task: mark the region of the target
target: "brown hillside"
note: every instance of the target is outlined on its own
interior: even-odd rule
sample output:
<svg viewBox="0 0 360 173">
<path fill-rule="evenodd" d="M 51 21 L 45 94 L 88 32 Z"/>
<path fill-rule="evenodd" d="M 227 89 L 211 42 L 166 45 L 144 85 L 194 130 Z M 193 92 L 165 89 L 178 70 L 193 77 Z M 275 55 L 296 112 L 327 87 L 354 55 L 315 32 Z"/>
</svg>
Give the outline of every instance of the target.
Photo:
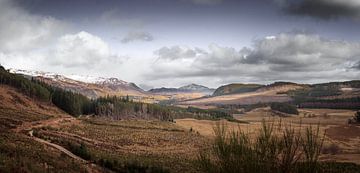
<svg viewBox="0 0 360 173">
<path fill-rule="evenodd" d="M 277 102 L 286 102 L 291 100 L 291 98 L 285 94 L 282 93 L 284 93 L 291 90 L 295 90 L 303 87 L 305 86 L 290 83 L 289 84 L 273 85 L 266 86 L 259 89 L 255 91 L 237 94 L 233 94 L 217 96 L 206 98 L 197 99 L 189 101 L 185 101 L 180 103 L 182 105 L 207 105 L 228 104 L 253 104 L 261 102 L 263 103 L 276 101 Z"/>
<path fill-rule="evenodd" d="M 36 101 L 23 94 L 19 92 L 15 89 L 6 85 L 0 85 L 0 121 L 1 127 L 11 128 L 19 125 L 23 125 L 31 122 L 34 123 L 38 121 L 45 120 L 52 118 L 58 118 L 62 117 L 71 118 L 71 117 L 50 103 Z"/>
</svg>

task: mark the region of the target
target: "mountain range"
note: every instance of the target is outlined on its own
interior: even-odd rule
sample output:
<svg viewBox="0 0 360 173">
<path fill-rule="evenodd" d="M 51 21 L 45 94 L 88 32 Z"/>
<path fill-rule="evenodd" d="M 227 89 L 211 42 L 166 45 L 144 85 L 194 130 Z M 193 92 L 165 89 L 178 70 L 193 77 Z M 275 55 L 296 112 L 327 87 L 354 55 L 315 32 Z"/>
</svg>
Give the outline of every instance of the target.
<svg viewBox="0 0 360 173">
<path fill-rule="evenodd" d="M 276 82 L 268 85 L 235 83 L 222 86 L 216 89 L 209 88 L 198 84 L 192 84 L 176 88 L 156 88 L 145 91 L 139 87 L 134 83 L 124 81 L 117 78 L 109 78 L 74 75 L 63 75 L 52 73 L 33 71 L 9 69 L 10 72 L 23 75 L 28 78 L 33 78 L 53 86 L 80 93 L 90 98 L 97 98 L 103 96 L 129 96 L 134 100 L 145 102 L 156 103 L 161 101 L 172 100 L 176 101 L 176 104 L 185 105 L 206 105 L 229 104 L 253 104 L 261 102 L 289 102 L 295 94 L 308 97 L 329 98 L 347 98 L 360 96 L 360 81 L 356 81 L 334 82 L 318 84 L 299 84 L 288 82 Z"/>
<path fill-rule="evenodd" d="M 136 100 L 139 100 L 147 102 L 157 102 L 162 100 L 175 99 L 180 99 L 180 100 L 197 98 L 212 94 L 215 89 L 211 89 L 207 87 L 195 84 L 192 84 L 177 88 L 162 88 L 152 89 L 148 91 L 145 91 L 139 87 L 134 83 L 124 81 L 113 77 L 109 78 L 101 77 L 86 76 L 76 75 L 63 75 L 54 73 L 38 71 L 22 70 L 13 69 L 9 69 L 9 72 L 22 75 L 30 79 L 31 78 L 44 82 L 53 86 L 61 88 L 75 92 L 80 93 L 90 98 L 97 98 L 103 96 L 129 96 Z"/>
<path fill-rule="evenodd" d="M 80 93 L 90 98 L 95 98 L 108 95 L 125 96 L 127 95 L 135 97 L 144 97 L 148 94 L 136 85 L 136 84 L 128 82 L 115 78 L 109 78 L 97 77 L 74 75 L 62 75 L 53 73 L 33 71 L 10 69 L 9 71 L 12 73 L 24 75 L 26 77 L 30 78 L 34 78 L 41 81 L 56 87 L 58 87 Z"/>
<path fill-rule="evenodd" d="M 202 93 L 205 95 L 212 95 L 215 90 L 216 89 L 208 88 L 208 87 L 196 84 L 191 84 L 189 85 L 184 86 L 177 88 L 167 88 L 163 87 L 161 88 L 157 88 L 149 90 L 149 92 L 154 93 L 161 93 L 165 94 L 174 93 L 190 93 L 195 92 Z"/>
</svg>

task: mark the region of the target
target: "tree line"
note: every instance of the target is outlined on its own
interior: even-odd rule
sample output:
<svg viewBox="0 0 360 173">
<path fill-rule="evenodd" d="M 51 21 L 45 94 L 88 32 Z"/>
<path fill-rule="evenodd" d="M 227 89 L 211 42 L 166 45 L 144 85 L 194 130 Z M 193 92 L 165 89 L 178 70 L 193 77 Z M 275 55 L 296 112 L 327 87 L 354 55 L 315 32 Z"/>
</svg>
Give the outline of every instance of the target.
<svg viewBox="0 0 360 173">
<path fill-rule="evenodd" d="M 150 118 L 155 118 L 161 120 L 172 120 L 174 117 L 174 112 L 168 107 L 155 104 L 144 103 L 140 102 L 135 102 L 130 100 L 128 96 L 124 97 L 114 96 L 109 96 L 105 97 L 101 97 L 93 101 L 92 107 L 95 115 L 104 116 L 108 116 L 114 119 L 132 118 L 133 117 L 149 119 Z"/>
<path fill-rule="evenodd" d="M 347 98 L 329 99 L 309 99 L 305 101 L 298 103 L 300 109 L 301 108 L 322 108 L 341 109 L 352 109 L 356 110 L 360 108 L 360 97 L 355 97 L 351 98 Z"/>
<path fill-rule="evenodd" d="M 34 99 L 36 99 L 42 101 L 50 101 L 51 95 L 51 93 L 44 87 L 34 82 L 33 81 L 23 77 L 22 75 L 18 75 L 10 73 L 3 67 L 0 64 L 0 84 L 4 84 L 9 85 L 18 89 L 23 93 L 28 96 Z"/>
<path fill-rule="evenodd" d="M 273 110 L 285 113 L 298 115 L 299 113 L 295 105 L 294 105 L 287 103 L 281 103 L 273 102 L 275 103 L 271 103 L 270 108 Z"/>
</svg>

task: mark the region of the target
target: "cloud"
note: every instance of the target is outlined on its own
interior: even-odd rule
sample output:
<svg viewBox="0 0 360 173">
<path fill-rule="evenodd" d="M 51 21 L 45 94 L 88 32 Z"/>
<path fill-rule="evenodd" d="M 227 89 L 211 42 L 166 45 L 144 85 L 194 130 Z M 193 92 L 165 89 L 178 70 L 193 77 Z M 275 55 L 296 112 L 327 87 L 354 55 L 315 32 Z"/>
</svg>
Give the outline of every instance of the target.
<svg viewBox="0 0 360 173">
<path fill-rule="evenodd" d="M 120 41 L 123 43 L 127 43 L 135 41 L 140 41 L 149 42 L 154 40 L 154 38 L 150 33 L 146 32 L 130 32 Z"/>
<path fill-rule="evenodd" d="M 16 1 L 4 0 L 0 0 L 0 63 L 7 67 L 11 67 L 27 69 L 35 68 L 44 62 L 45 54 L 46 50 L 56 42 L 57 38 L 69 30 L 69 24 L 63 21 L 47 16 L 43 16 L 32 14 L 19 7 Z"/>
<path fill-rule="evenodd" d="M 96 73 L 102 68 L 106 67 L 110 69 L 117 69 L 126 58 L 118 55 L 112 52 L 109 45 L 99 37 L 83 31 L 73 31 L 70 24 L 52 17 L 38 15 L 30 13 L 19 6 L 16 1 L 0 0 L 0 63 L 7 68 L 13 68 L 50 71 L 67 73 L 69 72 L 74 73 L 87 72 Z M 100 71 L 105 74 L 113 72 L 116 70 L 108 70 L 106 71 Z M 76 34 L 69 34 L 70 31 Z"/>
<path fill-rule="evenodd" d="M 212 5 L 219 4 L 223 2 L 223 0 L 187 0 L 190 1 L 195 4 L 202 5 Z"/>
<path fill-rule="evenodd" d="M 148 77 L 155 80 L 171 80 L 189 78 L 201 78 L 205 81 L 217 81 L 220 83 L 226 83 L 227 81 L 260 82 L 272 82 L 275 80 L 286 80 L 300 82 L 316 82 L 338 80 L 356 79 L 360 73 L 360 70 L 354 70 L 348 65 L 357 63 L 360 56 L 360 42 L 350 42 L 326 39 L 314 34 L 296 33 L 283 33 L 278 35 L 255 40 L 252 48 L 245 47 L 238 50 L 234 48 L 221 46 L 214 44 L 209 45 L 208 49 L 204 50 L 197 48 L 180 48 L 178 45 L 171 48 L 161 48 L 164 52 L 157 62 L 153 64 L 153 73 L 148 74 Z M 183 52 L 193 52 L 188 54 Z"/>
<path fill-rule="evenodd" d="M 154 88 L 155 87 L 150 85 L 144 84 L 139 84 L 139 87 L 144 90 L 147 91 Z"/>
<path fill-rule="evenodd" d="M 360 70 L 360 61 L 359 61 L 355 63 L 351 66 L 354 70 L 355 69 Z"/>
<path fill-rule="evenodd" d="M 4 0 L 0 0 L 0 51 L 4 53 L 15 52 L 26 52 L 47 47 L 50 43 L 54 41 L 56 37 L 64 33 L 68 25 L 64 22 L 51 17 L 45 16 L 41 16 L 30 14 L 26 11 L 16 6 L 15 1 Z"/>
<path fill-rule="evenodd" d="M 293 15 L 306 16 L 322 19 L 334 19 L 344 17 L 356 19 L 360 19 L 360 1 L 356 0 L 302 0 L 298 1 L 284 0 L 275 0 L 281 6 L 285 13 Z"/>
<path fill-rule="evenodd" d="M 159 49 L 154 52 L 158 57 L 159 59 L 168 60 L 185 59 L 190 58 L 194 58 L 196 55 L 198 51 L 197 49 L 193 50 L 187 47 L 183 46 L 175 46 L 171 47 L 163 47 Z"/>
<path fill-rule="evenodd" d="M 67 67 L 76 67 L 87 68 L 91 67 L 96 66 L 105 62 L 112 58 L 116 58 L 116 55 L 113 55 L 110 50 L 109 45 L 100 38 L 84 31 L 74 34 L 68 34 L 63 36 L 59 38 L 54 49 L 50 51 L 49 57 L 53 55 L 50 61 L 49 60 L 50 65 L 62 66 Z"/>
</svg>

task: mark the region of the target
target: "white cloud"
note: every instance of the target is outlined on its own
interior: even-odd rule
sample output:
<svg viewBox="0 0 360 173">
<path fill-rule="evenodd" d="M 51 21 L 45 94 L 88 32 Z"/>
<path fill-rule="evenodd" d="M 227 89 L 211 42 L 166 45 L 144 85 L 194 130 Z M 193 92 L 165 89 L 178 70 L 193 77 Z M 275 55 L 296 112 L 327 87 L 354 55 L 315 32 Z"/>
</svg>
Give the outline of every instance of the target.
<svg viewBox="0 0 360 173">
<path fill-rule="evenodd" d="M 75 67 L 88 68 L 92 66 L 96 66 L 106 61 L 115 56 L 111 52 L 109 47 L 107 43 L 105 43 L 102 39 L 87 32 L 82 31 L 76 34 L 68 34 L 63 36 L 59 38 L 54 50 L 51 51 L 49 58 L 53 53 L 53 58 L 49 61 L 51 65 L 58 65 L 66 67 Z"/>
<path fill-rule="evenodd" d="M 41 49 L 49 45 L 50 41 L 51 42 L 55 40 L 53 39 L 62 34 L 65 29 L 67 24 L 51 17 L 32 15 L 20 8 L 14 5 L 14 1 L 5 0 L 1 0 L 0 3 L 0 51 L 4 53 L 13 52 L 24 52 L 31 51 L 35 49 Z"/>
<path fill-rule="evenodd" d="M 174 45 L 173 49 L 169 48 L 160 48 L 166 50 L 160 57 L 158 62 L 153 65 L 153 73 L 146 75 L 155 80 L 169 80 L 201 78 L 205 81 L 220 81 L 220 83 L 225 83 L 229 81 L 250 82 L 271 82 L 275 80 L 288 80 L 298 82 L 319 82 L 324 81 L 357 79 L 360 72 L 356 67 L 360 56 L 360 43 L 325 39 L 317 35 L 313 35 L 300 33 L 283 33 L 278 35 L 264 38 L 254 41 L 252 49 L 245 47 L 239 50 L 231 47 L 225 47 L 214 44 L 209 45 L 208 50 L 202 50 L 198 48 L 180 48 Z M 189 55 L 183 52 L 196 52 Z M 159 54 L 159 50 L 155 53 Z"/>
<path fill-rule="evenodd" d="M 181 59 L 194 58 L 196 55 L 198 51 L 196 50 L 192 50 L 191 48 L 184 46 L 175 46 L 171 47 L 163 47 L 159 49 L 154 52 L 158 57 L 160 59 L 165 59 L 172 60 Z"/>
<path fill-rule="evenodd" d="M 72 30 L 71 25 L 66 22 L 51 17 L 32 14 L 21 8 L 14 1 L 6 0 L 0 0 L 0 64 L 8 68 L 15 68 L 33 70 L 38 70 L 51 71 L 61 73 L 80 73 L 101 75 L 100 72 L 104 74 L 114 74 L 115 72 L 126 58 L 118 55 L 110 50 L 110 46 L 103 40 L 99 37 L 83 31 L 72 34 L 66 34 Z M 108 69 L 105 71 L 98 71 L 105 68 Z"/>
<path fill-rule="evenodd" d="M 123 43 L 127 43 L 135 41 L 144 41 L 149 42 L 154 40 L 154 38 L 150 33 L 146 32 L 142 32 L 136 31 L 138 32 L 133 31 L 131 32 L 130 32 L 120 41 Z"/>
</svg>

